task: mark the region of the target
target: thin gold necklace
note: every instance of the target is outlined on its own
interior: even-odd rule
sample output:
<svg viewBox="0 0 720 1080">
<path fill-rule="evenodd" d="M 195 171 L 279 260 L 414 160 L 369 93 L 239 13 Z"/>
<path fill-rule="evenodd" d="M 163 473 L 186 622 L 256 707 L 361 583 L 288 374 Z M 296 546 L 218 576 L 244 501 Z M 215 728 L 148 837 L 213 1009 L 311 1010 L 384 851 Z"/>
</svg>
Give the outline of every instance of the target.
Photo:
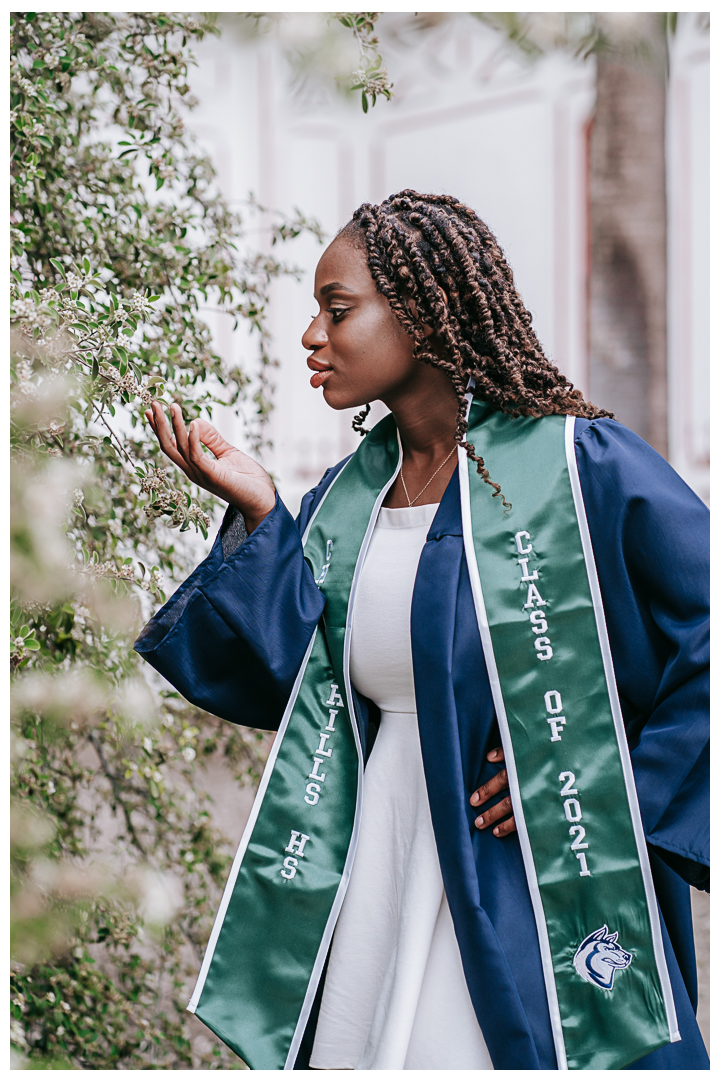
<svg viewBox="0 0 720 1080">
<path fill-rule="evenodd" d="M 433 474 L 415 498 L 411 500 L 408 493 L 404 479 L 402 463 L 400 469 L 400 476 L 409 507 L 413 506 L 432 482 L 454 453 L 456 448 L 453 448 L 438 468 Z"/>
</svg>

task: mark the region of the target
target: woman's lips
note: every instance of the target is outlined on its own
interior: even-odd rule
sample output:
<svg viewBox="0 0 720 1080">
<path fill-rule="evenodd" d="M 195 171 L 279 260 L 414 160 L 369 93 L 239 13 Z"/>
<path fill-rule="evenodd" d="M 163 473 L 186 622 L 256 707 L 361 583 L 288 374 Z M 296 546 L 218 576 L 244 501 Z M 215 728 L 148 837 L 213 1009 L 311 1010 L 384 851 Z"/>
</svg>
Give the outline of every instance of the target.
<svg viewBox="0 0 720 1080">
<path fill-rule="evenodd" d="M 312 387 L 317 388 L 321 386 L 333 372 L 333 368 L 325 368 L 327 369 L 318 370 L 311 376 L 310 383 Z"/>
</svg>

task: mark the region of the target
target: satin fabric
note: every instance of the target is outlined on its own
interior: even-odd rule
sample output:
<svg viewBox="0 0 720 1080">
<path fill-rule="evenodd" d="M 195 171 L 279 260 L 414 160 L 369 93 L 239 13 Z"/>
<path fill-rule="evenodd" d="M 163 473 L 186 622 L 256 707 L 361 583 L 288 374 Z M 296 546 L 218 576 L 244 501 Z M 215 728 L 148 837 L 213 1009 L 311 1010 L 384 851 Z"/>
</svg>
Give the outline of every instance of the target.
<svg viewBox="0 0 720 1080">
<path fill-rule="evenodd" d="M 694 1016 L 696 979 L 687 881 L 706 889 L 709 881 L 708 672 L 707 605 L 709 561 L 707 509 L 659 455 L 621 424 L 604 419 L 576 422 L 576 456 L 605 609 L 609 637 L 663 923 L 666 951 L 682 1039 L 632 1064 L 632 1069 L 705 1069 L 710 1067 Z M 535 925 L 517 837 L 502 840 L 475 829 L 468 795 L 498 770 L 484 759 L 499 739 L 463 550 L 457 475 L 447 488 L 421 556 L 413 601 L 412 637 L 419 724 L 428 791 L 442 872 L 470 994 L 496 1070 L 556 1068 Z M 245 542 L 224 560 L 220 535 L 208 557 L 146 627 L 135 648 L 192 702 L 233 722 L 268 729 L 276 728 L 324 603 L 303 556 L 299 536 L 339 465 L 304 499 L 297 525 L 280 502 Z M 370 752 L 379 717 L 369 702 L 355 695 L 364 753 Z M 305 1068 L 312 1034 L 312 1018 L 295 1068 Z M 542 483 L 542 462 L 536 462 L 538 482 Z"/>
</svg>

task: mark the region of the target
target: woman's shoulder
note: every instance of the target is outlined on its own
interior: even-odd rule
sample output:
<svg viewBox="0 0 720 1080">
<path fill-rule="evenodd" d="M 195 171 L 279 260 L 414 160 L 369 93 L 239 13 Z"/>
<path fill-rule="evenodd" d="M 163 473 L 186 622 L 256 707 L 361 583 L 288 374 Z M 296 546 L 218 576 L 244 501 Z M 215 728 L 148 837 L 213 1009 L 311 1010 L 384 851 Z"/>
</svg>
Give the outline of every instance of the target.
<svg viewBox="0 0 720 1080">
<path fill-rule="evenodd" d="M 665 459 L 638 435 L 617 421 L 603 418 L 592 420 L 576 420 L 575 449 L 582 496 L 599 571 L 604 567 L 606 582 L 617 577 L 622 564 L 633 565 L 641 576 L 652 578 L 653 596 L 674 582 L 678 589 L 705 595 L 709 556 L 709 509 Z"/>
<path fill-rule="evenodd" d="M 579 474 L 584 495 L 594 494 L 596 498 L 605 497 L 615 502 L 631 500 L 649 501 L 660 505 L 677 504 L 702 514 L 708 514 L 707 507 L 679 475 L 667 460 L 635 432 L 616 420 L 604 417 L 590 420 L 577 417 L 575 421 L 575 448 Z"/>
</svg>

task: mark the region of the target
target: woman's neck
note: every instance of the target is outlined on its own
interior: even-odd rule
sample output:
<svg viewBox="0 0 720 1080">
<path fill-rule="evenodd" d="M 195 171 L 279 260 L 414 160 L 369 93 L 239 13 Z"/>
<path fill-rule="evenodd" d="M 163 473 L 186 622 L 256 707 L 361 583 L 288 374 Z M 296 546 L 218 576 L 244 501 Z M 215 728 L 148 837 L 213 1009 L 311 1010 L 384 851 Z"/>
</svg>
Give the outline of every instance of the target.
<svg viewBox="0 0 720 1080">
<path fill-rule="evenodd" d="M 405 458 L 408 464 L 416 459 L 426 467 L 437 458 L 442 459 L 454 445 L 458 406 L 457 397 L 448 377 L 442 371 L 420 363 L 410 386 L 400 388 L 385 400 L 385 404 L 390 408 L 398 428 Z"/>
<path fill-rule="evenodd" d="M 388 507 L 407 506 L 410 500 L 415 506 L 439 501 L 453 472 L 456 424 L 458 405 L 453 387 L 446 375 L 438 369 L 419 364 L 420 369 L 411 386 L 399 390 L 384 402 L 392 412 L 397 425 L 403 452 L 402 477 L 398 476 L 383 504 Z M 433 473 L 442 465 L 434 478 Z"/>
</svg>

